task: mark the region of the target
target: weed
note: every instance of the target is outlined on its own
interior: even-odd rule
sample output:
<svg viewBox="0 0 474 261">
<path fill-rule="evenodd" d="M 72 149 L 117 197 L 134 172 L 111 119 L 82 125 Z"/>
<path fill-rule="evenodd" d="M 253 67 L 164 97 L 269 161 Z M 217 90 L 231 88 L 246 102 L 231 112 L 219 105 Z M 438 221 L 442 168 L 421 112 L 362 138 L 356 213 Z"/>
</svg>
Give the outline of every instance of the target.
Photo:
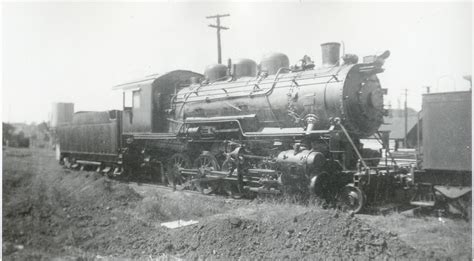
<svg viewBox="0 0 474 261">
<path fill-rule="evenodd" d="M 152 221 L 160 220 L 161 221 L 168 221 L 180 219 L 188 219 L 199 218 L 212 215 L 223 212 L 227 209 L 222 202 L 218 203 L 212 200 L 207 201 L 202 198 L 198 198 L 182 193 L 171 193 L 171 195 L 162 195 L 157 193 L 152 197 L 142 202 L 138 208 L 138 212 L 147 220 Z"/>
</svg>

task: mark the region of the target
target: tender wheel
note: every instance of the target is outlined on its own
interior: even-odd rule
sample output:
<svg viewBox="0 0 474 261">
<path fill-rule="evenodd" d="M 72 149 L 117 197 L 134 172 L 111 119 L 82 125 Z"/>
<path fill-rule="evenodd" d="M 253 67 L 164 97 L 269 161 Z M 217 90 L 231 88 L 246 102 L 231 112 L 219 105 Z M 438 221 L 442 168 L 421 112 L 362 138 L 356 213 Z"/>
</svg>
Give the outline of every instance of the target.
<svg viewBox="0 0 474 261">
<path fill-rule="evenodd" d="M 179 168 L 191 168 L 191 161 L 187 155 L 182 153 L 176 153 L 170 158 L 168 163 L 167 170 L 167 176 L 168 184 L 172 186 L 174 190 L 175 189 L 182 190 L 189 186 L 189 177 L 182 176 L 179 172 Z"/>
<path fill-rule="evenodd" d="M 79 164 L 77 164 L 75 158 L 72 158 L 68 157 L 64 159 L 65 161 L 65 162 L 64 166 L 69 169 L 77 170 L 79 166 Z"/>
<path fill-rule="evenodd" d="M 70 169 L 72 165 L 72 164 L 69 157 L 64 157 L 63 162 L 65 163 L 63 164 L 65 168 Z"/>
<path fill-rule="evenodd" d="M 357 213 L 361 211 L 365 204 L 365 196 L 362 190 L 361 190 L 357 187 L 350 185 L 346 185 L 342 190 L 339 196 L 339 200 L 343 205 L 344 208 L 349 211 L 355 213 Z"/>
</svg>

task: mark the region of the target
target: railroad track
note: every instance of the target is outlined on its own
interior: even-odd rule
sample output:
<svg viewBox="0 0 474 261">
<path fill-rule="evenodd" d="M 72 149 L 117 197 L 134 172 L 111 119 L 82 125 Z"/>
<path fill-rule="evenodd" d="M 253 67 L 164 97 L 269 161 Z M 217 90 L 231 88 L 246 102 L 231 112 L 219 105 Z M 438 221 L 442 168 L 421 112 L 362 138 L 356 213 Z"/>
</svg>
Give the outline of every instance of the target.
<svg viewBox="0 0 474 261">
<path fill-rule="evenodd" d="M 409 205 L 403 204 L 398 204 L 389 203 L 367 208 L 362 214 L 371 215 L 384 215 L 391 212 L 401 212 L 409 210 L 415 208 Z M 135 185 L 139 187 L 148 187 L 156 189 L 169 191 L 173 191 L 173 188 L 165 185 L 160 184 L 143 182 L 129 181 L 123 181 L 117 180 L 121 183 L 131 185 Z M 180 193 L 184 193 L 186 194 L 203 196 L 208 197 L 212 197 L 219 196 L 212 193 L 205 194 L 199 191 L 187 190 L 186 189 L 180 190 L 175 190 Z M 228 200 L 233 200 L 246 199 L 244 198 L 235 198 L 228 196 L 223 196 Z"/>
<path fill-rule="evenodd" d="M 128 181 L 117 179 L 113 179 L 123 184 L 132 185 L 139 187 L 146 187 L 167 191 L 173 191 L 172 187 L 161 184 L 147 182 L 133 181 Z M 208 191 L 206 190 L 203 192 L 195 190 L 183 189 L 178 189 L 177 187 L 176 191 L 180 193 L 184 193 L 186 194 L 204 196 L 208 197 L 221 196 L 225 197 L 227 199 L 233 200 L 246 199 L 242 197 L 238 198 L 229 196 L 221 195 L 217 195 L 212 191 Z"/>
<path fill-rule="evenodd" d="M 378 215 L 382 215 L 393 211 L 397 212 L 414 208 L 411 206 L 399 204 L 385 204 L 383 205 L 373 206 L 366 209 L 365 214 Z M 135 181 L 125 180 L 104 175 L 105 176 L 120 183 L 134 186 L 139 187 L 146 187 L 155 189 L 163 191 L 173 192 L 173 187 L 165 185 L 148 181 Z M 191 195 L 197 196 L 212 197 L 225 197 L 226 200 L 237 200 L 241 199 L 245 200 L 245 197 L 241 197 L 237 198 L 230 196 L 220 195 L 212 192 L 205 193 L 200 191 L 178 188 L 177 187 L 176 192 Z"/>
<path fill-rule="evenodd" d="M 118 182 L 124 184 L 130 185 L 134 185 L 138 187 L 148 187 L 162 190 L 173 191 L 173 188 L 169 186 L 158 183 L 155 183 L 148 180 L 140 180 L 138 181 L 126 180 L 118 176 L 107 175 L 106 173 L 102 172 L 95 171 L 110 179 Z M 228 196 L 216 194 L 213 190 L 207 189 L 202 190 L 204 191 L 191 190 L 183 188 L 178 185 L 176 191 L 180 192 L 194 195 L 209 196 L 224 196 L 228 199 L 244 199 L 244 197 Z M 73 171 L 80 172 L 85 171 L 80 168 L 71 166 L 65 168 Z M 190 183 L 186 185 L 191 185 Z"/>
<path fill-rule="evenodd" d="M 173 188 L 165 185 L 152 183 L 148 183 L 131 181 L 125 181 L 117 180 L 121 183 L 131 185 L 129 184 L 135 185 L 141 187 L 149 187 L 158 189 L 162 190 L 173 191 Z M 198 191 L 188 190 L 183 189 L 181 190 L 176 189 L 176 191 L 191 194 L 195 194 L 207 196 L 211 196 L 208 194 L 202 193 Z"/>
</svg>

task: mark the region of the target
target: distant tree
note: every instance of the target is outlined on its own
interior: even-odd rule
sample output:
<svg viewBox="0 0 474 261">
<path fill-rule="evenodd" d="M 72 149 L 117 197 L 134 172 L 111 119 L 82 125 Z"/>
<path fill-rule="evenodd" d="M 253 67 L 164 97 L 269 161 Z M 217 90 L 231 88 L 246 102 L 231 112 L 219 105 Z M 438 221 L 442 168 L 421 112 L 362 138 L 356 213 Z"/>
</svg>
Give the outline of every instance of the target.
<svg viewBox="0 0 474 261">
<path fill-rule="evenodd" d="M 25 134 L 24 131 L 21 131 L 16 135 L 21 139 L 25 138 Z"/>
<path fill-rule="evenodd" d="M 390 113 L 391 117 L 404 117 L 404 109 L 391 109 L 389 113 Z M 416 116 L 418 112 L 414 109 L 410 108 L 407 108 L 407 116 Z"/>
<path fill-rule="evenodd" d="M 10 140 L 15 129 L 16 128 L 12 125 L 7 123 L 2 122 L 2 125 L 3 141 L 1 142 L 5 142 L 6 140 Z"/>
<path fill-rule="evenodd" d="M 41 123 L 37 125 L 37 127 L 39 131 L 44 133 L 49 131 L 48 124 L 45 122 L 41 122 Z"/>
</svg>

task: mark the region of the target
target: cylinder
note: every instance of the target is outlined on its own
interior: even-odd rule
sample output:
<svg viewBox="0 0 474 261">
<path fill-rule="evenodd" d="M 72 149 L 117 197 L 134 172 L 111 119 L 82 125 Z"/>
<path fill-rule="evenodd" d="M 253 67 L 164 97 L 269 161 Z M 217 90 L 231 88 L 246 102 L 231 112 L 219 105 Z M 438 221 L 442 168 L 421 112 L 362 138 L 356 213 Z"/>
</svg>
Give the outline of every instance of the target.
<svg viewBox="0 0 474 261">
<path fill-rule="evenodd" d="M 295 174 L 299 174 L 301 175 L 308 174 L 315 170 L 320 169 L 325 164 L 326 158 L 321 152 L 310 150 L 305 149 L 298 152 L 294 150 L 289 150 L 280 152 L 276 160 L 279 166 L 283 170 L 287 170 L 287 172 L 291 169 Z"/>
<path fill-rule="evenodd" d="M 336 42 L 327 42 L 329 43 L 325 43 L 321 44 L 322 54 L 322 65 L 328 67 L 334 66 L 338 66 L 339 65 L 340 51 L 340 44 Z"/>
</svg>

